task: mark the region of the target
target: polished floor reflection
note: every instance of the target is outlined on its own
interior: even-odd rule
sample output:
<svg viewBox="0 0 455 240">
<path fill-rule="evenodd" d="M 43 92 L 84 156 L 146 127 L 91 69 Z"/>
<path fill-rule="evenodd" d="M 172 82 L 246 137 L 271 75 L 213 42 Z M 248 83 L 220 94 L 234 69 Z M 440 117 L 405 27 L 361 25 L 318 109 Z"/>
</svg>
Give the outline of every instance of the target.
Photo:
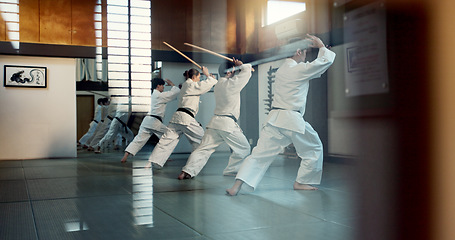
<svg viewBox="0 0 455 240">
<path fill-rule="evenodd" d="M 136 157 L 132 158 L 125 164 L 120 163 L 123 152 L 111 152 L 98 155 L 80 150 L 76 159 L 51 159 L 0 161 L 0 239 L 123 239 L 274 239 L 347 240 L 354 239 L 355 223 L 358 219 L 354 206 L 354 192 L 352 188 L 352 165 L 330 161 L 325 162 L 323 180 L 319 191 L 293 191 L 292 187 L 299 161 L 292 159 L 279 158 L 271 167 L 256 191 L 251 193 L 244 188 L 236 198 L 225 195 L 225 189 L 233 185 L 234 177 L 222 176 L 222 170 L 226 164 L 228 153 L 215 153 L 199 176 L 191 180 L 180 181 L 176 179 L 188 156 L 187 154 L 174 154 L 163 170 L 143 169 L 150 150 L 144 149 Z"/>
</svg>

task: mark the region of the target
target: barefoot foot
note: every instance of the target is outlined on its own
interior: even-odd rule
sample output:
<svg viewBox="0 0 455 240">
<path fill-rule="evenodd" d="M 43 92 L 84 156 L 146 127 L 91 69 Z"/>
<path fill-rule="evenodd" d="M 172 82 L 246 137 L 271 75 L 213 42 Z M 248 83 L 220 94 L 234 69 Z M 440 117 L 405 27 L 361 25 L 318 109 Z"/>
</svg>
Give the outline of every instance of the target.
<svg viewBox="0 0 455 240">
<path fill-rule="evenodd" d="M 318 190 L 318 188 L 307 184 L 301 184 L 297 182 L 295 182 L 293 188 L 294 186 L 294 190 Z"/>
<path fill-rule="evenodd" d="M 97 147 L 95 151 L 93 152 L 96 154 L 101 154 L 101 147 Z"/>
<path fill-rule="evenodd" d="M 192 178 L 191 175 L 183 171 L 179 174 L 178 179 L 181 180 L 186 179 L 190 179 Z"/>
<path fill-rule="evenodd" d="M 234 196 L 236 196 L 240 190 L 243 183 L 244 182 L 240 180 L 236 180 L 234 184 L 231 188 L 227 189 L 226 190 L 227 195 Z"/>
<path fill-rule="evenodd" d="M 127 161 L 127 159 L 130 153 L 125 151 L 125 153 L 122 159 L 121 158 L 121 163 L 126 163 Z"/>
</svg>

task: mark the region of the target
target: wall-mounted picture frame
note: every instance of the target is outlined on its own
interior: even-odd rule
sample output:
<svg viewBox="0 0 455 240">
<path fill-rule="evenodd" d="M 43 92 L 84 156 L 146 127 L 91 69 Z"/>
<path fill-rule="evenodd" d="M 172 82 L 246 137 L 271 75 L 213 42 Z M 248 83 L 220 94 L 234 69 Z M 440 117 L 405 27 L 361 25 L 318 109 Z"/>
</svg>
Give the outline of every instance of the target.
<svg viewBox="0 0 455 240">
<path fill-rule="evenodd" d="M 4 65 L 4 87 L 15 87 L 38 88 L 47 88 L 47 67 L 29 66 Z"/>
</svg>

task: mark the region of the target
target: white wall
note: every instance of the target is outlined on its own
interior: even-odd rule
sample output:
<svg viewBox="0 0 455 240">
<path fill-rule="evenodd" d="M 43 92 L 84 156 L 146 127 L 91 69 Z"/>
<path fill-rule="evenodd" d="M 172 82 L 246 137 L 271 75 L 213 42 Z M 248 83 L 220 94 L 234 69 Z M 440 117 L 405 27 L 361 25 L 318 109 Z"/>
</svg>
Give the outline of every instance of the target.
<svg viewBox="0 0 455 240">
<path fill-rule="evenodd" d="M 164 79 L 170 79 L 177 86 L 185 81 L 183 75 L 184 71 L 194 67 L 194 65 L 187 63 L 181 63 L 163 62 L 162 67 L 162 72 L 161 77 Z M 199 111 L 195 118 L 205 128 L 211 119 L 213 115 L 215 107 L 215 100 L 213 92 L 209 92 L 202 95 L 200 101 Z M 192 152 L 192 148 L 188 141 L 183 136 L 181 140 L 175 149 L 173 153 L 187 153 Z M 167 125 L 173 114 L 177 110 L 178 106 L 177 101 L 172 102 L 168 103 L 163 121 Z M 218 73 L 218 64 L 209 64 L 199 63 L 199 64 L 207 67 L 210 73 Z M 229 151 L 227 144 L 223 144 L 215 151 Z M 170 87 L 166 87 L 165 90 L 166 91 L 170 89 Z"/>
<path fill-rule="evenodd" d="M 75 71 L 76 63 L 75 59 L 13 56 L 2 56 L 0 58 L 1 76 L 4 76 L 4 65 L 42 66 L 47 68 L 47 88 L 24 88 L 0 87 L 0 133 L 0 160 L 29 159 L 64 157 L 76 157 L 77 153 L 76 146 L 76 100 Z"/>
</svg>

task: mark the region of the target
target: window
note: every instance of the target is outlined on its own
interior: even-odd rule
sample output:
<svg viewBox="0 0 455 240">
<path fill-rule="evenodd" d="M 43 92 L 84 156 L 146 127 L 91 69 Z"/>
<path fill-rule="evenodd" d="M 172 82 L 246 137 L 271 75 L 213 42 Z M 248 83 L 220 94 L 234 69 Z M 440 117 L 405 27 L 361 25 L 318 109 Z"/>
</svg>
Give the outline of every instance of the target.
<svg viewBox="0 0 455 240">
<path fill-rule="evenodd" d="M 7 40 L 9 40 L 13 48 L 17 50 L 19 49 L 19 5 L 18 0 L 2 0 L 4 1 L 0 1 L 0 15 L 5 22 L 6 28 L 6 34 Z"/>
<path fill-rule="evenodd" d="M 152 65 L 151 54 L 151 2 L 147 0 L 111 0 L 107 2 L 108 36 L 108 60 L 109 82 L 109 92 L 112 98 L 116 98 L 117 102 L 123 105 L 131 106 L 131 112 L 147 112 L 149 109 L 151 94 Z"/>
<path fill-rule="evenodd" d="M 265 25 L 269 25 L 296 14 L 302 12 L 306 10 L 306 2 L 285 1 L 269 0 L 267 3 L 266 17 L 265 21 Z"/>
</svg>

